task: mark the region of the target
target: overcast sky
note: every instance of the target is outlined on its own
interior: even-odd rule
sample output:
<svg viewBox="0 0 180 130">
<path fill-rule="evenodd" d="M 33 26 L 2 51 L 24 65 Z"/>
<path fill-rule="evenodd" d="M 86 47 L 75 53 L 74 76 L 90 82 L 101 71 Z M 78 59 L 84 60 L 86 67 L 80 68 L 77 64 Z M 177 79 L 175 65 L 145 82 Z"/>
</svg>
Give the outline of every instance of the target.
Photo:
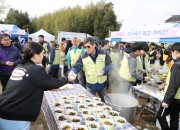
<svg viewBox="0 0 180 130">
<path fill-rule="evenodd" d="M 122 29 L 131 29 L 138 26 L 145 25 L 149 25 L 160 24 L 165 23 L 163 22 L 172 16 L 170 15 L 180 15 L 180 0 L 106 0 L 106 2 L 112 2 L 114 5 L 114 10 L 118 20 L 123 22 L 123 26 Z M 5 3 L 16 9 L 24 11 L 27 11 L 30 16 L 31 17 L 43 15 L 43 14 L 51 12 L 70 6 L 72 7 L 78 5 L 82 6 L 86 5 L 91 2 L 91 1 L 95 3 L 101 0 L 5 0 Z"/>
</svg>

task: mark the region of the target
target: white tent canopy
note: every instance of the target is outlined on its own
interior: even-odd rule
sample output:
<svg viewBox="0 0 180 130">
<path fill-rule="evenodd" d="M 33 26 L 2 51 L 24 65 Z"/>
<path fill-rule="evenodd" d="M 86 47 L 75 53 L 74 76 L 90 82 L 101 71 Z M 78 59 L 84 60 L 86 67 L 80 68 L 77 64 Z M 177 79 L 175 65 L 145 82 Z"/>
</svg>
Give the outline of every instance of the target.
<svg viewBox="0 0 180 130">
<path fill-rule="evenodd" d="M 48 42 L 53 41 L 55 38 L 56 37 L 42 29 L 40 29 L 40 30 L 34 33 L 29 35 L 29 37 L 31 37 L 33 41 L 38 42 L 38 37 L 39 35 L 43 35 L 44 36 L 44 40 Z"/>
</svg>

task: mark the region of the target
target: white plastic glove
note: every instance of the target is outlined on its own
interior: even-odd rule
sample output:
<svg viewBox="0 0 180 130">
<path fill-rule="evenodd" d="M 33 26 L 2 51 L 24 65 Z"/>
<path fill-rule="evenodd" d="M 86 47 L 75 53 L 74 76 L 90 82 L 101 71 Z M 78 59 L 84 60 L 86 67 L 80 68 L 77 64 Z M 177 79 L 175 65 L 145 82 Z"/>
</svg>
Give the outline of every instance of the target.
<svg viewBox="0 0 180 130">
<path fill-rule="evenodd" d="M 96 76 L 103 76 L 104 74 L 104 70 L 102 70 L 96 74 L 98 75 Z"/>
<path fill-rule="evenodd" d="M 144 77 L 145 82 L 146 81 L 150 81 L 151 78 L 149 77 Z"/>
<path fill-rule="evenodd" d="M 47 67 L 48 70 L 50 68 L 50 64 L 48 64 Z"/>
<path fill-rule="evenodd" d="M 68 75 L 68 80 L 70 81 L 74 81 L 75 80 L 77 75 L 72 71 L 70 71 L 70 73 Z"/>
<path fill-rule="evenodd" d="M 141 69 L 138 70 L 142 73 L 146 73 L 146 70 L 145 70 L 141 68 Z"/>
</svg>

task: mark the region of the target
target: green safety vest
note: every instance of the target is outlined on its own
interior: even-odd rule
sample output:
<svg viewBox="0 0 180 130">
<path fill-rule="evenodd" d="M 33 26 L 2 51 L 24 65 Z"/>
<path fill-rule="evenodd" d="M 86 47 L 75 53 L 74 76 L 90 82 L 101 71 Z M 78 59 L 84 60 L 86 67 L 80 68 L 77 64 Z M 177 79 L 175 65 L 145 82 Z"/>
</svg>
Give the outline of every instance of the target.
<svg viewBox="0 0 180 130">
<path fill-rule="evenodd" d="M 60 52 L 59 48 L 56 48 L 55 51 L 55 57 L 53 62 L 52 65 L 56 65 L 60 64 Z"/>
<path fill-rule="evenodd" d="M 87 82 L 92 84 L 99 83 L 100 83 L 100 84 L 105 82 L 107 80 L 107 76 L 105 75 L 101 76 L 97 76 L 97 74 L 105 68 L 105 54 L 98 54 L 95 64 L 93 61 L 90 57 L 91 56 L 88 56 L 84 58 L 82 58 L 83 66 L 83 68 L 85 72 L 86 80 Z"/>
<path fill-rule="evenodd" d="M 169 85 L 171 72 L 170 70 L 167 76 L 165 88 L 165 94 Z M 174 97 L 176 99 L 180 99 L 180 87 L 179 87 Z"/>
<path fill-rule="evenodd" d="M 123 55 L 123 58 L 121 62 L 121 66 L 119 72 L 120 76 L 124 79 L 131 82 L 135 82 L 137 80 L 135 78 L 131 76 L 129 69 L 128 62 L 127 54 L 128 55 L 127 53 L 125 57 Z M 137 68 L 136 69 L 137 71 Z"/>
<path fill-rule="evenodd" d="M 79 47 L 76 51 L 75 53 L 73 48 L 72 50 L 71 48 L 70 52 L 71 60 L 71 66 L 74 66 L 76 62 L 79 58 L 82 52 L 82 51 L 81 47 L 79 50 Z"/>
</svg>

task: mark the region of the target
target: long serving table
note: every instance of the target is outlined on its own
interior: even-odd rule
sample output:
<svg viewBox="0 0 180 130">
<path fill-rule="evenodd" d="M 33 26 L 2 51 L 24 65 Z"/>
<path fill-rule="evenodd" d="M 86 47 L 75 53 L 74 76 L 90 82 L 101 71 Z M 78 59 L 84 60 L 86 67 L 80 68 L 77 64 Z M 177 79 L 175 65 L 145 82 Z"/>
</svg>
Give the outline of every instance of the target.
<svg viewBox="0 0 180 130">
<path fill-rule="evenodd" d="M 148 99 L 151 98 L 157 99 L 155 100 L 158 101 L 158 108 L 159 106 L 162 101 L 164 96 L 163 95 L 159 95 L 157 94 L 158 88 L 153 87 L 148 85 L 145 85 L 141 88 L 136 87 L 138 86 L 133 86 L 133 89 L 144 94 L 145 94 L 146 101 L 145 105 L 142 110 L 141 110 L 139 114 L 141 114 L 144 109 L 145 111 L 145 109 L 155 114 L 158 112 L 154 111 L 151 109 L 147 107 Z"/>
<path fill-rule="evenodd" d="M 78 84 L 73 84 L 74 88 L 73 89 L 61 90 L 56 92 L 54 91 L 46 91 L 44 92 L 44 96 L 42 106 L 42 108 L 41 108 L 44 114 L 45 118 L 46 119 L 49 130 L 60 130 L 60 125 L 54 114 L 53 109 L 53 104 L 54 102 L 58 102 L 60 101 L 60 97 L 64 96 L 77 95 L 85 95 L 90 98 L 91 98 L 95 97 L 85 89 L 85 88 Z M 117 128 L 114 130 L 137 130 L 136 128 L 129 123 L 127 122 L 123 128 Z M 103 130 L 103 128 L 99 129 L 101 130 L 101 129 Z"/>
</svg>

